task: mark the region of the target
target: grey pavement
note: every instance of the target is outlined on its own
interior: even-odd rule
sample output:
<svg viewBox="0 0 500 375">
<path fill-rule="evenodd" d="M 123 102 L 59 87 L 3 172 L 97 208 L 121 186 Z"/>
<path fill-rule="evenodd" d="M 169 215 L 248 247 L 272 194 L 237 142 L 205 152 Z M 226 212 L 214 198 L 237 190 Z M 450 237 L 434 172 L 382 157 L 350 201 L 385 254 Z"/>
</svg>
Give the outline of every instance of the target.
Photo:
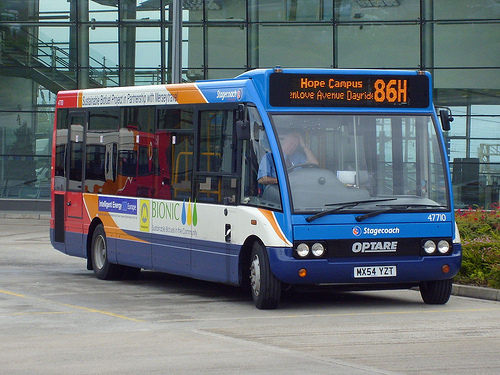
<svg viewBox="0 0 500 375">
<path fill-rule="evenodd" d="M 48 238 L 49 219 L 32 219 L 25 213 L 9 213 L 9 218 L 0 218 L 0 352 L 1 374 L 175 374 L 325 374 L 487 374 L 500 373 L 500 305 L 498 301 L 453 296 L 447 305 L 433 306 L 423 304 L 419 292 L 412 290 L 357 292 L 339 292 L 335 290 L 300 290 L 284 293 L 279 310 L 263 311 L 255 308 L 249 295 L 238 288 L 149 271 L 140 273 L 138 280 L 101 281 L 87 270 L 83 259 L 68 256 L 53 249 Z M 47 217 L 38 213 L 32 217 Z"/>
</svg>

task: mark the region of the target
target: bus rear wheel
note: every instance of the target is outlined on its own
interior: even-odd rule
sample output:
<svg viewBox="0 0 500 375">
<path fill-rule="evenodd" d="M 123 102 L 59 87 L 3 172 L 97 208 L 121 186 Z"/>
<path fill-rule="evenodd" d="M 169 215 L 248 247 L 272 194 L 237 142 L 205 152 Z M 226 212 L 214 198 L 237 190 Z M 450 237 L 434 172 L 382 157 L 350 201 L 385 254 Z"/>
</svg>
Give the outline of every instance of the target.
<svg viewBox="0 0 500 375">
<path fill-rule="evenodd" d="M 108 259 L 107 243 L 106 236 L 103 225 L 99 223 L 94 230 L 92 237 L 90 256 L 91 256 L 92 264 L 94 272 L 97 278 L 103 280 L 110 280 L 119 278 L 120 274 L 120 266 L 109 262 Z"/>
<path fill-rule="evenodd" d="M 447 280 L 428 281 L 420 283 L 420 290 L 421 296 L 423 300 L 426 304 L 446 304 L 451 296 L 452 288 L 452 278 Z"/>
<path fill-rule="evenodd" d="M 267 253 L 263 246 L 259 243 L 255 242 L 253 246 L 251 255 L 250 270 L 250 280 L 252 295 L 255 306 L 259 309 L 276 309 L 279 303 L 281 295 L 281 283 L 273 274 L 271 270 Z"/>
</svg>

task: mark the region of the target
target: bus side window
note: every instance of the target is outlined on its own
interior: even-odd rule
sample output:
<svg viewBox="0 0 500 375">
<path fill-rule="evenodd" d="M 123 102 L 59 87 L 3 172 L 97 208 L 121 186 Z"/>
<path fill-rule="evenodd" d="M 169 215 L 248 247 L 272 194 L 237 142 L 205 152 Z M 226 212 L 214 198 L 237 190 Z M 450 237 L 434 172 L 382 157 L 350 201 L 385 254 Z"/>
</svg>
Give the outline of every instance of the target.
<svg viewBox="0 0 500 375">
<path fill-rule="evenodd" d="M 193 122 L 194 114 L 192 108 L 160 108 L 157 115 L 158 121 L 155 134 L 155 180 L 154 185 L 156 190 L 155 197 L 164 199 L 185 200 L 191 199 L 192 195 L 193 167 L 193 142 L 194 138 L 193 129 Z"/>
<path fill-rule="evenodd" d="M 62 191 L 66 190 L 67 181 L 66 180 L 67 177 L 65 169 L 66 167 L 66 159 L 68 136 L 68 109 L 58 109 L 57 114 L 56 144 L 56 148 L 54 177 L 54 189 Z"/>
<path fill-rule="evenodd" d="M 85 192 L 109 194 L 117 194 L 116 178 L 117 162 L 117 146 L 119 139 L 119 135 L 118 131 L 120 114 L 119 109 L 115 108 L 93 108 L 89 110 L 89 119 L 86 139 L 85 186 Z"/>
<path fill-rule="evenodd" d="M 236 167 L 233 145 L 234 110 L 213 110 L 201 111 L 199 115 L 200 123 L 200 146 L 198 170 L 197 197 L 197 201 L 203 202 L 226 203 L 235 203 L 236 199 L 237 179 L 235 175 Z"/>
<path fill-rule="evenodd" d="M 259 174 L 259 169 L 262 163 L 270 163 L 269 168 L 276 170 L 269 143 L 260 115 L 255 107 L 248 106 L 248 115 L 250 123 L 250 140 L 243 141 L 242 175 L 241 192 L 240 201 L 244 204 L 260 206 L 266 207 L 272 209 L 281 209 L 281 201 L 278 184 L 268 185 L 263 185 L 258 182 Z"/>
<path fill-rule="evenodd" d="M 71 191 L 81 191 L 82 187 L 83 155 L 83 140 L 85 119 L 82 115 L 78 114 L 76 115 L 70 115 L 70 132 L 69 153 L 69 170 L 68 189 Z"/>
</svg>

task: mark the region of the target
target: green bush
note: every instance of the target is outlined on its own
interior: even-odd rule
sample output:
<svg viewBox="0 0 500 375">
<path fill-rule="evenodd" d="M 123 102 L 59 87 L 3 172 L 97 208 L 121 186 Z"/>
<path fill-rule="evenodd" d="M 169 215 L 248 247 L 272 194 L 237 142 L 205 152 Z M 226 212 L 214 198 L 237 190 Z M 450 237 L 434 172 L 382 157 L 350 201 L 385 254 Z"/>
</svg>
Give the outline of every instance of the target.
<svg viewBox="0 0 500 375">
<path fill-rule="evenodd" d="M 490 210 L 486 210 L 479 208 L 472 208 L 465 210 L 458 210 L 455 215 L 462 242 L 463 260 L 461 270 L 454 280 L 459 283 L 465 284 L 500 288 L 500 207 L 496 205 Z"/>
</svg>

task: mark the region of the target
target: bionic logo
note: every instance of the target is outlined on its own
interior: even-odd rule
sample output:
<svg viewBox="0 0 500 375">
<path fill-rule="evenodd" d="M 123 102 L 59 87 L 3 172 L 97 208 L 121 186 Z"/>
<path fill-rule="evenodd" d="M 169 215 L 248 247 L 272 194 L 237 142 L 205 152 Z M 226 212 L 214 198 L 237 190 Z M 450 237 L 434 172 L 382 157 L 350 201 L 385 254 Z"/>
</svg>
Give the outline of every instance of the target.
<svg viewBox="0 0 500 375">
<path fill-rule="evenodd" d="M 189 200 L 188 202 L 184 201 L 182 203 L 178 202 L 158 201 L 152 201 L 152 217 L 155 218 L 168 220 L 175 221 L 180 221 L 183 225 L 196 226 L 198 221 L 197 206 L 196 202 L 193 203 Z"/>
<path fill-rule="evenodd" d="M 183 225 L 191 225 L 196 226 L 197 224 L 198 217 L 197 216 L 197 208 L 196 203 L 195 201 L 193 205 L 190 200 L 187 204 L 187 211 L 186 208 L 186 203 L 184 200 L 182 206 L 181 221 Z"/>
</svg>

